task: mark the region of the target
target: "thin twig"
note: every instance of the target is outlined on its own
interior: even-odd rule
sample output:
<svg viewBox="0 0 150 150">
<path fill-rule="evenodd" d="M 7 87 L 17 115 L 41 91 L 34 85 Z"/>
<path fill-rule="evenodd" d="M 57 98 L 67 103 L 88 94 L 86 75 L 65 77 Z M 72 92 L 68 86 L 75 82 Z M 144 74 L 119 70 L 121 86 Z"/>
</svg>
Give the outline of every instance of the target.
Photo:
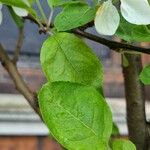
<svg viewBox="0 0 150 150">
<path fill-rule="evenodd" d="M 52 35 L 52 31 L 51 33 L 50 28 L 51 30 L 50 26 L 52 21 L 54 10 L 52 8 L 51 10 L 48 21 L 47 26 L 47 33 L 51 35 Z"/>
<path fill-rule="evenodd" d="M 36 19 L 35 20 L 33 16 L 29 14 L 28 16 L 23 17 L 23 19 L 28 20 L 36 24 L 40 27 L 40 24 Z M 42 24 L 43 24 L 43 23 L 42 22 Z"/>
<path fill-rule="evenodd" d="M 0 45 L 0 60 L 2 65 L 6 70 L 12 79 L 15 85 L 17 90 L 25 97 L 30 105 L 39 116 L 41 117 L 38 107 L 37 102 L 37 98 L 35 93 L 30 90 L 30 89 L 24 81 L 18 71 L 16 66 L 9 57 L 8 55 L 1 44 Z"/>
<path fill-rule="evenodd" d="M 12 60 L 14 64 L 16 64 L 18 60 L 21 49 L 23 44 L 24 36 L 24 27 L 20 27 L 22 28 L 19 28 L 19 34 L 16 46 L 14 53 L 14 55 L 13 60 Z"/>
<path fill-rule="evenodd" d="M 47 22 L 47 18 L 45 14 L 43 9 L 39 0 L 36 0 L 36 3 L 40 12 L 43 19 L 43 20 Z"/>
<path fill-rule="evenodd" d="M 148 54 L 150 54 L 150 48 L 146 48 L 132 45 L 130 44 L 114 41 L 104 38 L 100 37 L 90 33 L 86 32 L 82 30 L 78 30 L 83 28 L 81 27 L 78 29 L 76 29 L 72 30 L 72 33 L 76 34 L 88 39 L 93 41 L 104 45 L 117 52 L 120 52 L 120 49 L 125 49 L 125 52 L 129 51 L 129 52 L 133 51 L 131 52 L 138 52 Z M 37 24 L 38 24 L 34 19 L 34 18 L 27 16 L 29 17 L 24 17 L 24 19 L 28 19 Z M 88 24 L 83 26 L 84 29 L 88 27 L 89 24 L 91 28 L 92 22 L 91 22 L 89 23 Z M 51 22 L 51 27 L 53 27 L 53 25 Z M 45 25 L 44 22 L 43 25 Z"/>
<path fill-rule="evenodd" d="M 150 139 L 149 141 L 150 137 L 150 122 L 147 122 L 147 126 L 148 134 L 148 138 L 149 144 L 148 142 L 150 148 Z"/>
<path fill-rule="evenodd" d="M 52 20 L 54 12 L 54 10 L 52 8 L 51 10 L 48 21 L 48 26 L 46 27 L 50 28 L 50 27 Z"/>
<path fill-rule="evenodd" d="M 104 45 L 117 52 L 120 52 L 120 49 L 124 49 L 126 53 L 127 52 L 129 51 L 130 53 L 131 51 L 143 53 L 150 54 L 150 48 L 146 48 L 130 45 L 132 44 L 128 44 L 114 41 L 106 39 L 107 38 L 103 38 L 87 32 L 80 30 L 76 29 L 72 31 L 74 33 L 88 39 Z M 123 52 L 122 50 L 121 52 Z"/>
</svg>

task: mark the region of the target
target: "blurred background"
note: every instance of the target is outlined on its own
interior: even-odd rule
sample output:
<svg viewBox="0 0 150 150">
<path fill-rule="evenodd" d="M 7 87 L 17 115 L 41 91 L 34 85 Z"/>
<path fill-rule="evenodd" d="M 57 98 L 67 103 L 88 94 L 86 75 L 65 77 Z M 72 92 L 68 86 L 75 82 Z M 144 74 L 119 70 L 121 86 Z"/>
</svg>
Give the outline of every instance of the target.
<svg viewBox="0 0 150 150">
<path fill-rule="evenodd" d="M 14 84 L 9 76 L 2 66 L 0 66 L 0 150 L 57 150 L 61 149 L 59 145 L 50 137 L 47 127 L 42 123 L 37 115 L 33 111 L 27 103 L 23 96 L 20 95 L 16 90 Z M 114 119 L 119 127 L 120 132 L 125 136 L 127 135 L 126 116 L 124 94 L 124 86 L 121 65 L 121 55 L 112 51 L 104 46 L 88 40 L 86 40 L 87 43 L 94 51 L 103 64 L 105 73 L 104 80 L 104 89 L 107 100 L 110 105 L 114 115 Z M 47 37 L 46 35 L 40 35 L 38 32 L 38 27 L 34 24 L 29 21 L 26 21 L 25 26 L 25 35 L 24 42 L 20 57 L 17 66 L 18 64 L 19 71 L 23 78 L 29 86 L 33 91 L 37 91 L 41 86 L 46 81 L 42 72 L 39 59 L 40 49 L 43 42 Z M 3 7 L 3 22 L 0 28 L 0 41 L 8 52 L 10 56 L 14 54 L 14 51 L 18 35 L 18 30 L 15 24 L 12 20 L 9 13 L 5 7 Z M 150 119 L 150 87 L 147 85 L 145 92 L 147 102 L 146 106 L 148 119 Z M 143 65 L 150 63 L 150 57 L 147 55 L 142 55 Z M 43 0 L 43 6 L 48 14 L 49 10 Z M 88 30 L 94 34 L 97 34 L 92 28 Z M 150 46 L 148 43 L 141 43 L 142 46 Z"/>
</svg>

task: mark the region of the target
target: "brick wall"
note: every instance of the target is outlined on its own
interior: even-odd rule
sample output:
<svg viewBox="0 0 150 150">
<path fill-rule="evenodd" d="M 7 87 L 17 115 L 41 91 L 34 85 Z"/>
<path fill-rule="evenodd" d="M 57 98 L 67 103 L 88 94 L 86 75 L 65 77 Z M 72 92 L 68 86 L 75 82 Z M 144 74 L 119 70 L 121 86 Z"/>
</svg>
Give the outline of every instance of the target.
<svg viewBox="0 0 150 150">
<path fill-rule="evenodd" d="M 45 137 L 0 137 L 0 150 L 62 150 L 62 148 L 53 140 L 49 138 Z"/>
<path fill-rule="evenodd" d="M 112 52 L 111 55 L 111 59 L 110 59 L 105 62 L 105 66 L 104 68 L 105 72 L 104 79 L 104 87 L 105 95 L 108 97 L 123 97 L 124 95 L 124 85 L 122 73 L 121 64 L 121 58 L 120 54 Z M 32 66 L 29 65 L 25 67 L 24 67 L 23 64 L 19 65 L 19 71 L 23 78 L 27 83 L 32 90 L 35 91 L 39 89 L 43 83 L 47 82 L 46 81 L 40 67 L 34 67 L 33 63 Z M 17 92 L 13 83 L 6 71 L 0 66 L 0 93 L 17 93 Z M 142 55 L 143 65 L 150 63 L 150 57 L 147 55 Z M 150 94 L 148 91 L 150 90 L 150 86 L 146 86 L 146 91 L 148 99 L 150 99 Z"/>
</svg>

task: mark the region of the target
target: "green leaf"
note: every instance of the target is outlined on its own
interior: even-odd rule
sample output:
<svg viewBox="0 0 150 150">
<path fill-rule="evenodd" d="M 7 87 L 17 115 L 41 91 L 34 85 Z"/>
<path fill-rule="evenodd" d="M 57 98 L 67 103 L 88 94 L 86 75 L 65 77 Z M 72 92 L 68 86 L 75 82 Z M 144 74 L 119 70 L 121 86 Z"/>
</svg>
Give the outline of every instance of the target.
<svg viewBox="0 0 150 150">
<path fill-rule="evenodd" d="M 150 64 L 146 66 L 142 71 L 139 77 L 142 82 L 147 85 L 150 84 Z"/>
<path fill-rule="evenodd" d="M 34 1 L 36 0 L 28 0 L 30 4 L 30 5 L 36 2 Z"/>
<path fill-rule="evenodd" d="M 33 16 L 36 17 L 36 14 L 34 10 L 21 0 L 0 0 L 0 3 L 10 6 L 13 6 L 25 9 L 26 10 Z"/>
<path fill-rule="evenodd" d="M 15 14 L 12 8 L 10 7 L 8 7 L 8 9 L 12 17 L 12 18 L 16 24 L 18 28 L 22 28 L 24 26 L 24 22 L 22 18 Z"/>
<path fill-rule="evenodd" d="M 112 134 L 113 136 L 121 134 L 119 133 L 119 129 L 117 125 L 115 124 L 117 123 L 113 123 Z"/>
<path fill-rule="evenodd" d="M 19 16 L 24 17 L 28 15 L 28 11 L 27 10 L 22 8 L 16 7 L 12 6 L 14 7 L 12 7 L 15 13 Z M 28 0 L 22 0 L 29 8 L 30 6 L 30 4 Z"/>
<path fill-rule="evenodd" d="M 74 3 L 82 2 L 83 3 L 87 1 L 85 0 L 47 0 L 49 5 L 51 8 L 54 7 L 61 6 L 65 6 L 69 4 Z"/>
<path fill-rule="evenodd" d="M 123 16 L 128 22 L 139 25 L 145 25 L 150 24 L 150 6 L 147 0 L 121 0 L 121 12 Z"/>
<path fill-rule="evenodd" d="M 45 41 L 42 47 L 40 57 L 42 68 L 48 80 L 48 81 L 52 82 L 57 81 L 66 81 L 82 83 L 88 85 L 92 85 L 98 88 L 98 87 L 102 86 L 103 75 L 103 71 L 102 66 L 99 61 L 95 54 L 92 51 L 81 39 L 72 34 L 68 33 L 65 33 L 61 32 L 63 33 L 58 33 L 52 36 Z"/>
<path fill-rule="evenodd" d="M 55 20 L 54 24 L 57 30 L 60 31 L 65 31 L 82 26 L 87 23 L 93 20 L 95 16 L 96 12 L 96 8 L 92 8 L 86 4 L 82 3 L 74 3 L 67 5 L 60 14 L 59 13 L 55 19 Z"/>
<path fill-rule="evenodd" d="M 95 6 L 97 6 L 99 1 L 101 0 L 93 0 L 94 7 Z"/>
<path fill-rule="evenodd" d="M 112 3 L 112 0 L 107 0 L 109 1 L 104 2 L 99 8 L 96 14 L 95 21 L 95 27 L 98 33 L 104 35 L 111 35 L 115 34 L 116 31 L 119 25 L 120 17 L 118 12 L 116 8 Z"/>
<path fill-rule="evenodd" d="M 106 149 L 111 134 L 112 128 L 112 119 L 111 112 L 105 100 L 95 88 L 90 86 L 85 86 L 80 84 L 67 82 L 56 82 L 52 83 L 48 83 L 43 86 L 38 95 L 39 99 L 39 104 L 42 115 L 45 122 L 50 130 L 51 134 L 54 136 L 57 141 L 65 147 L 70 150 L 102 150 Z"/>
<path fill-rule="evenodd" d="M 73 0 L 47 0 L 50 7 L 54 7 L 58 6 L 63 5 Z"/>
<path fill-rule="evenodd" d="M 19 16 L 24 17 L 28 15 L 28 11 L 25 9 L 20 8 L 16 7 L 12 7 L 15 13 Z"/>
<path fill-rule="evenodd" d="M 128 22 L 122 17 L 121 16 L 120 24 L 118 29 L 116 33 L 116 35 L 122 39 L 126 40 L 124 41 L 133 42 L 149 42 L 150 40 L 150 31 L 147 27 L 147 26 L 142 25 L 138 25 L 132 24 Z"/>
<path fill-rule="evenodd" d="M 112 150 L 136 150 L 136 149 L 135 145 L 130 141 L 128 140 L 124 140 L 118 139 L 120 140 L 114 140 L 112 146 L 113 147 Z"/>
</svg>

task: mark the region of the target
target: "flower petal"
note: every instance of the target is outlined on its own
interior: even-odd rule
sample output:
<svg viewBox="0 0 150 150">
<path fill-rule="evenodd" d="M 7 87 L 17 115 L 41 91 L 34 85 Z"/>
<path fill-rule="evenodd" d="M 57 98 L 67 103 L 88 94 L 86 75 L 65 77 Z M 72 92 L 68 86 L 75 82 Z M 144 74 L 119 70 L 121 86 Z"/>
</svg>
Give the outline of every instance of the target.
<svg viewBox="0 0 150 150">
<path fill-rule="evenodd" d="M 109 1 L 104 2 L 100 7 L 97 12 L 95 20 L 95 27 L 98 33 L 102 34 L 103 35 L 111 35 L 115 34 L 116 31 L 119 25 L 120 19 L 119 13 L 118 12 L 116 8 L 112 3 L 112 0 L 107 0 Z"/>
<path fill-rule="evenodd" d="M 121 0 L 121 12 L 123 16 L 128 22 L 139 25 L 145 25 L 150 24 L 150 6 L 147 0 Z"/>
</svg>

